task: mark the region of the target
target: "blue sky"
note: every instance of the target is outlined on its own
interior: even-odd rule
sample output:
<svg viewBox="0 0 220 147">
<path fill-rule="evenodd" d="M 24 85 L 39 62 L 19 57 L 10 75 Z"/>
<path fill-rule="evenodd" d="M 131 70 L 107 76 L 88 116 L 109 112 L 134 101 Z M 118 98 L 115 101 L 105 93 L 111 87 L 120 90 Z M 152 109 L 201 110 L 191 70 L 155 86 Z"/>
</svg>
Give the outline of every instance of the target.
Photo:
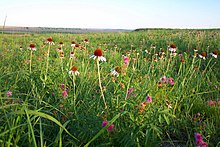
<svg viewBox="0 0 220 147">
<path fill-rule="evenodd" d="M 7 15 L 6 26 L 11 26 L 45 27 L 58 27 L 81 28 L 113 28 L 124 29 L 147 28 L 220 28 L 220 0 L 0 0 L 0 26 L 2 26 L 6 15 Z"/>
</svg>

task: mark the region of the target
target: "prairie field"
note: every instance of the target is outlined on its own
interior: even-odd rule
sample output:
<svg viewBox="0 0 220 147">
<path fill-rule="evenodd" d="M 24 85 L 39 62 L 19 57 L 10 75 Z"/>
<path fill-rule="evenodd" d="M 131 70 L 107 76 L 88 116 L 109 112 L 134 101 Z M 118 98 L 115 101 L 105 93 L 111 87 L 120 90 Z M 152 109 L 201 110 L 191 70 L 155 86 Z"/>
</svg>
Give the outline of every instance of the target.
<svg viewBox="0 0 220 147">
<path fill-rule="evenodd" d="M 151 29 L 129 32 L 72 34 L 53 33 L 41 34 L 0 34 L 0 41 L 0 146 L 44 147 L 57 146 L 153 146 L 159 147 L 178 146 L 182 147 L 189 146 L 220 146 L 220 61 L 218 56 L 220 48 L 220 30 L 155 30 Z"/>
</svg>

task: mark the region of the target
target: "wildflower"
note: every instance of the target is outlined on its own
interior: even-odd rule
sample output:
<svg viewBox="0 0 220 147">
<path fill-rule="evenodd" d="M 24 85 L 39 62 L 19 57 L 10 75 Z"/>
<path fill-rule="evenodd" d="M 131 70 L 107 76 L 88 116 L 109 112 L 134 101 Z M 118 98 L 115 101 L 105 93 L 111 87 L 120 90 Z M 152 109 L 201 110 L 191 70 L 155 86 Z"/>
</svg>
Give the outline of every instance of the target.
<svg viewBox="0 0 220 147">
<path fill-rule="evenodd" d="M 167 100 L 166 101 L 166 107 L 167 105 L 168 109 L 171 109 L 172 108 L 172 104 Z"/>
<path fill-rule="evenodd" d="M 46 42 L 47 43 L 51 45 L 54 45 L 54 43 L 52 39 L 53 38 L 48 38 Z"/>
<path fill-rule="evenodd" d="M 198 52 L 198 48 L 194 48 L 194 52 Z"/>
<path fill-rule="evenodd" d="M 133 92 L 133 88 L 129 88 L 127 94 L 129 95 Z"/>
<path fill-rule="evenodd" d="M 23 49 L 21 45 L 20 48 L 21 52 Z"/>
<path fill-rule="evenodd" d="M 208 147 L 208 144 L 207 143 L 203 141 L 203 138 L 201 134 L 200 133 L 196 133 L 195 136 L 195 141 L 197 146 L 200 147 Z"/>
<path fill-rule="evenodd" d="M 62 95 L 64 98 L 68 97 L 68 94 L 66 90 L 65 89 L 62 93 Z"/>
<path fill-rule="evenodd" d="M 57 50 L 57 52 L 61 52 L 62 50 L 60 46 Z"/>
<path fill-rule="evenodd" d="M 198 56 L 204 60 L 206 60 L 207 55 L 206 52 L 203 52 Z"/>
<path fill-rule="evenodd" d="M 109 131 L 107 132 L 112 132 L 114 128 L 114 124 L 110 124 L 107 129 Z M 105 119 L 102 123 L 102 127 L 105 127 L 108 123 L 107 119 L 106 121 Z"/>
<path fill-rule="evenodd" d="M 183 57 L 181 59 L 181 63 L 184 63 L 185 61 Z"/>
<path fill-rule="evenodd" d="M 211 53 L 210 54 L 215 58 L 217 58 L 218 52 L 218 50 L 215 50 Z"/>
<path fill-rule="evenodd" d="M 152 103 L 152 97 L 148 95 L 146 98 L 147 103 Z"/>
<path fill-rule="evenodd" d="M 70 58 L 73 58 L 74 56 L 74 52 L 70 52 Z"/>
<path fill-rule="evenodd" d="M 71 74 L 76 75 L 76 76 L 80 74 L 77 67 L 75 66 L 73 66 L 69 72 L 69 74 Z"/>
<path fill-rule="evenodd" d="M 173 78 L 169 77 L 171 78 L 168 78 L 168 81 L 170 85 L 174 85 L 174 81 Z"/>
<path fill-rule="evenodd" d="M 61 41 L 59 44 L 60 47 L 64 46 L 64 42 Z"/>
<path fill-rule="evenodd" d="M 61 84 L 60 87 L 61 89 L 65 89 L 65 84 Z"/>
<path fill-rule="evenodd" d="M 175 44 L 171 44 L 169 50 L 169 51 L 174 52 L 176 52 L 176 45 Z"/>
<path fill-rule="evenodd" d="M 105 119 L 102 123 L 102 127 L 105 127 L 108 123 L 107 119 L 106 121 Z"/>
<path fill-rule="evenodd" d="M 89 43 L 89 41 L 90 40 L 86 39 L 85 38 L 84 43 Z"/>
<path fill-rule="evenodd" d="M 126 99 L 128 99 L 130 94 L 133 92 L 133 88 L 129 88 L 127 94 Z"/>
<path fill-rule="evenodd" d="M 111 70 L 111 75 L 116 76 L 118 77 L 119 75 L 119 73 L 121 73 L 122 68 L 118 66 L 115 67 L 115 68 Z"/>
<path fill-rule="evenodd" d="M 12 96 L 12 92 L 11 91 L 7 91 L 6 94 L 7 97 L 11 97 Z"/>
<path fill-rule="evenodd" d="M 110 124 L 108 128 L 107 127 L 108 132 L 112 132 L 114 128 L 114 124 Z"/>
<path fill-rule="evenodd" d="M 29 44 L 30 50 L 35 51 L 36 51 L 36 48 L 34 44 L 30 44 L 30 46 Z"/>
<path fill-rule="evenodd" d="M 64 52 L 62 51 L 58 52 L 60 53 L 60 58 L 64 58 Z"/>
<path fill-rule="evenodd" d="M 167 82 L 166 76 L 162 76 L 160 79 L 160 82 L 165 83 Z"/>
<path fill-rule="evenodd" d="M 211 106 L 213 106 L 217 104 L 217 102 L 215 101 L 210 100 L 209 102 L 208 100 L 208 104 Z"/>
<path fill-rule="evenodd" d="M 73 41 L 71 43 L 71 47 L 75 47 L 76 43 L 77 42 Z"/>
<path fill-rule="evenodd" d="M 102 50 L 99 48 L 97 48 L 94 52 L 94 54 L 89 56 L 91 57 L 89 58 L 93 58 L 94 60 L 98 59 L 98 61 L 104 61 L 105 63 L 106 59 L 106 58 L 102 56 Z"/>
<path fill-rule="evenodd" d="M 129 57 L 125 56 L 124 57 L 124 64 L 127 65 L 129 64 Z"/>
</svg>

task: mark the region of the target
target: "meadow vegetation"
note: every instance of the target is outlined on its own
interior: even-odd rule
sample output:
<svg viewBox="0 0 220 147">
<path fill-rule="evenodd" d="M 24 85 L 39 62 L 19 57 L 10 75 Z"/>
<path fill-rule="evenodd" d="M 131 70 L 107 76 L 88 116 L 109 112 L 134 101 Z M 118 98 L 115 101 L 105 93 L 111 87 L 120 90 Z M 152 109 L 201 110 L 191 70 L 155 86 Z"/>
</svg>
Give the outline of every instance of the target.
<svg viewBox="0 0 220 147">
<path fill-rule="evenodd" d="M 220 146 L 220 83 L 220 66 L 218 52 L 220 48 L 220 30 L 146 30 L 144 31 L 117 33 L 57 34 L 44 34 L 0 35 L 0 125 L 0 146 L 131 146 Z"/>
</svg>

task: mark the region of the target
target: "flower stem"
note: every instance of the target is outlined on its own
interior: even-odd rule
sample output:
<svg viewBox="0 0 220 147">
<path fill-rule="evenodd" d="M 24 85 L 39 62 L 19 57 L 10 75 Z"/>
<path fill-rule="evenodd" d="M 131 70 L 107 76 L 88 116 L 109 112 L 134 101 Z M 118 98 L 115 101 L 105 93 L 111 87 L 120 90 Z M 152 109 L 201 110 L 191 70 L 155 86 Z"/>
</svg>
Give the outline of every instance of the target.
<svg viewBox="0 0 220 147">
<path fill-rule="evenodd" d="M 32 50 L 31 48 L 30 59 L 30 65 L 29 70 L 31 74 L 31 72 L 32 60 Z"/>
<path fill-rule="evenodd" d="M 77 117 L 76 113 L 77 115 L 76 110 L 76 86 L 75 81 L 75 77 L 74 73 L 72 78 L 73 82 L 73 86 L 74 90 L 73 88 L 74 92 L 73 99 L 71 103 L 73 104 L 75 114 Z"/>
<path fill-rule="evenodd" d="M 101 96 L 102 96 L 105 107 L 106 110 L 107 108 L 107 107 L 105 99 L 103 92 L 102 86 L 101 83 L 100 73 L 99 66 L 99 60 L 98 59 L 96 60 L 97 62 L 98 74 L 99 84 L 101 92 Z"/>
<path fill-rule="evenodd" d="M 48 70 L 49 64 L 49 57 L 50 49 L 50 45 L 49 43 L 47 54 L 47 59 L 46 68 L 45 78 L 44 81 L 45 79 L 44 83 L 45 81 L 46 83 Z"/>
</svg>

